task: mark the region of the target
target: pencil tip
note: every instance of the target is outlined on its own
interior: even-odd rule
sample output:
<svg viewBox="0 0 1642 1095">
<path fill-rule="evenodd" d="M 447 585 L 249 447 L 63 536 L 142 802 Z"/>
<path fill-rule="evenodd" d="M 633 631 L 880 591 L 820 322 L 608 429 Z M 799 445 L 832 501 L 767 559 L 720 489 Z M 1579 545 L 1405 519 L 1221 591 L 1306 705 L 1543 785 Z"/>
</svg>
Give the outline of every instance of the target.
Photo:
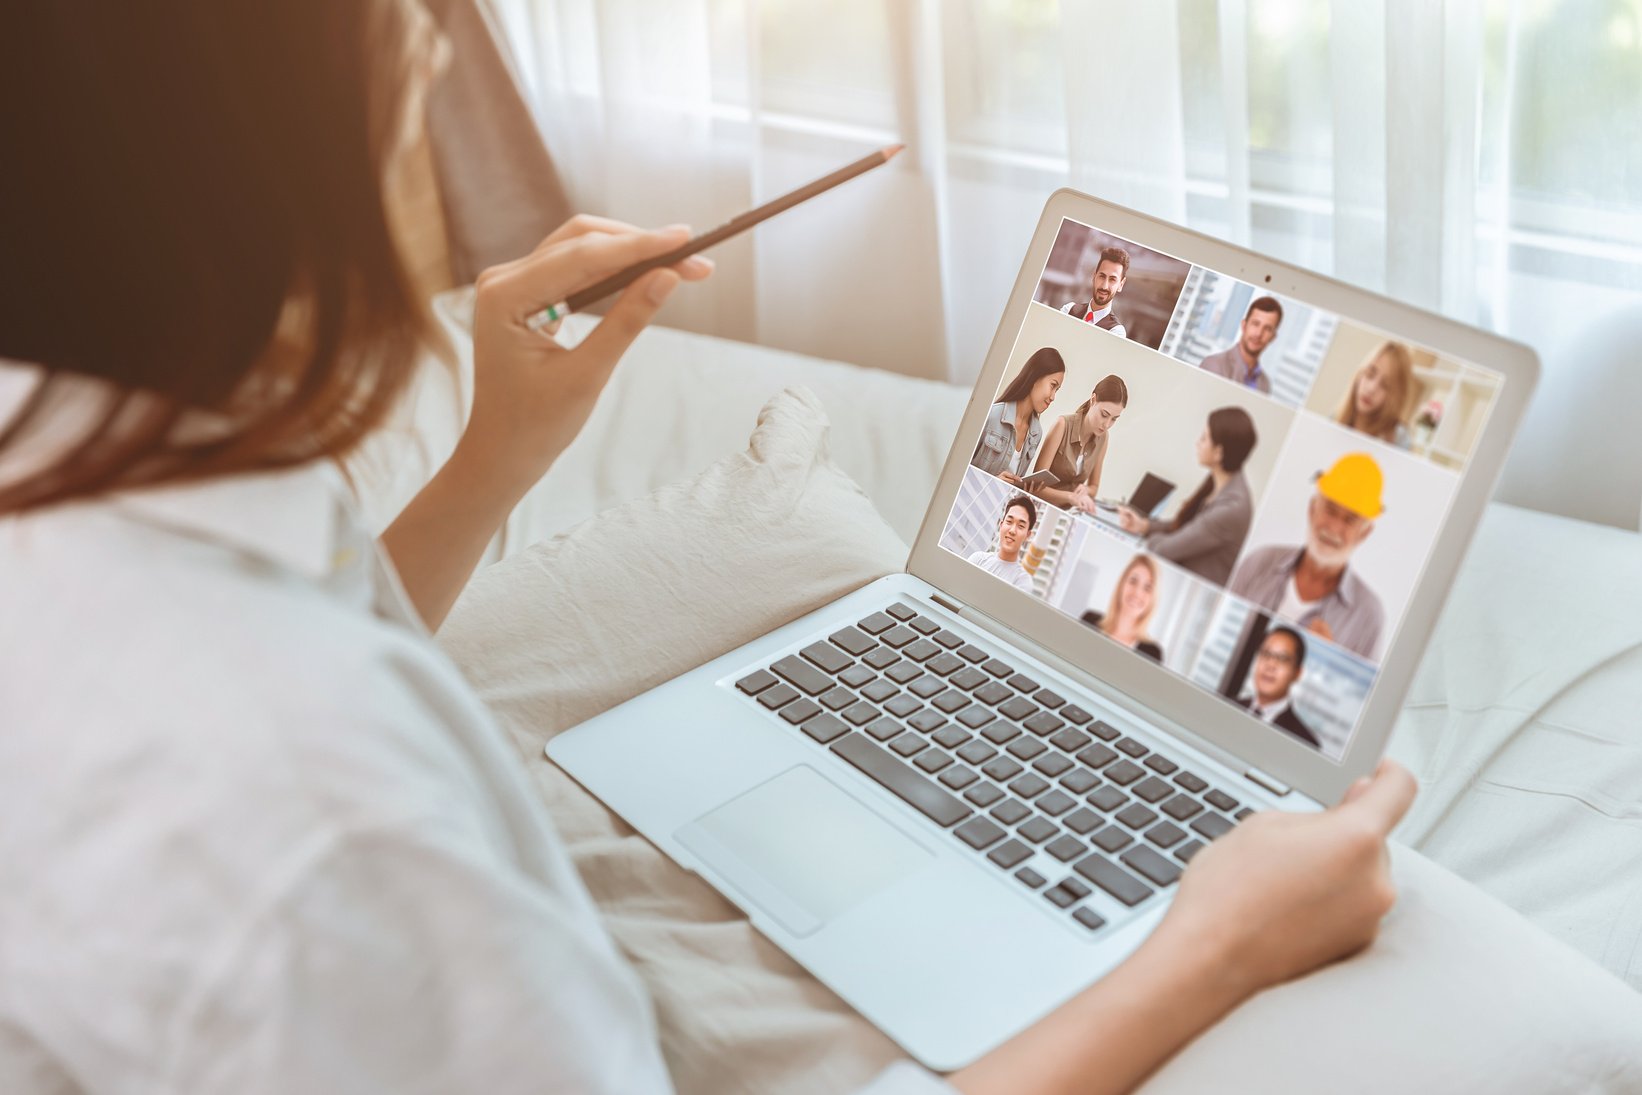
<svg viewBox="0 0 1642 1095">
<path fill-rule="evenodd" d="M 903 143 L 898 143 L 882 149 L 882 154 L 886 162 L 905 149 L 906 145 Z"/>
</svg>

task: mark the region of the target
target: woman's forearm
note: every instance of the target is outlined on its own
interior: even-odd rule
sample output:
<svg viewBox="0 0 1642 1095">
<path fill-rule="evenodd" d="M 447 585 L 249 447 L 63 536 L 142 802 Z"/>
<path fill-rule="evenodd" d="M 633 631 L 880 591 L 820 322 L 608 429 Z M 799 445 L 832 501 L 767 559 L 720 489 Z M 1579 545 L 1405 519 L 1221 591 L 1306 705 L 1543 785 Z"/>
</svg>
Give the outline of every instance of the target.
<svg viewBox="0 0 1642 1095">
<path fill-rule="evenodd" d="M 1191 1040 L 1247 999 L 1251 989 L 1235 975 L 1233 966 L 1196 942 L 1155 933 L 1137 952 L 1115 970 L 1038 1023 L 972 1065 L 948 1078 L 965 1095 L 1105 1095 L 1131 1091 Z"/>
<path fill-rule="evenodd" d="M 496 473 L 497 462 L 460 444 L 452 456 L 383 534 L 379 541 L 392 560 L 407 593 L 427 627 L 436 631 L 465 585 L 491 539 L 531 484 L 522 477 Z"/>
</svg>

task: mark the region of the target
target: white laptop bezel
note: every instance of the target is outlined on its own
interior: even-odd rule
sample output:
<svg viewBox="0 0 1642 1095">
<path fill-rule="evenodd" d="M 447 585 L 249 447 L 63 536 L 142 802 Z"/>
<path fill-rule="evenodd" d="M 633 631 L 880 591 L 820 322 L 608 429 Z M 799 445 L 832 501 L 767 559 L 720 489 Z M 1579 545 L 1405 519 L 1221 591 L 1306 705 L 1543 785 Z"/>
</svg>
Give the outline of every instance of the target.
<svg viewBox="0 0 1642 1095">
<path fill-rule="evenodd" d="M 980 613 L 1194 735 L 1320 801 L 1330 802 L 1377 764 L 1457 570 L 1489 498 L 1540 371 L 1536 354 L 1521 344 L 1066 188 L 1053 193 L 1046 203 L 908 561 L 908 571 Z M 1454 497 L 1448 518 L 1411 596 L 1393 647 L 1386 652 L 1375 686 L 1344 756 L 1337 763 L 1158 665 L 1094 634 L 1083 624 L 1009 586 L 940 547 L 938 541 L 1062 220 L 1066 218 L 1386 331 L 1500 373 L 1504 381 Z"/>
</svg>

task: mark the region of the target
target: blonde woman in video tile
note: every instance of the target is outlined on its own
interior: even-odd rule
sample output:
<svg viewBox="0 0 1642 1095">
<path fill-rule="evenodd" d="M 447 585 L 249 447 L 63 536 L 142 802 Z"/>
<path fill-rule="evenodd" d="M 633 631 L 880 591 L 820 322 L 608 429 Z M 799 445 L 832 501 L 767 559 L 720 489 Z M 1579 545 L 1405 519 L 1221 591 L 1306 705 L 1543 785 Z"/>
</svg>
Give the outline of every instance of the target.
<svg viewBox="0 0 1642 1095">
<path fill-rule="evenodd" d="M 1415 384 L 1412 356 L 1408 348 L 1399 342 L 1387 341 L 1372 354 L 1358 370 L 1336 414 L 1337 422 L 1405 450 L 1411 447 L 1410 432 L 1402 419 L 1406 413 Z"/>
<path fill-rule="evenodd" d="M 1065 378 L 1065 363 L 1059 351 L 1052 347 L 1042 347 L 1030 356 L 989 411 L 981 437 L 970 464 L 1017 487 L 1028 472 L 1042 440 L 1041 416 L 1053 402 Z"/>
<path fill-rule="evenodd" d="M 1252 418 L 1240 407 L 1224 407 L 1211 412 L 1196 445 L 1197 462 L 1208 469 L 1207 477 L 1170 522 L 1155 522 L 1125 506 L 1118 511 L 1119 522 L 1126 531 L 1144 537 L 1146 549 L 1217 585 L 1225 586 L 1252 523 L 1253 507 L 1251 490 L 1241 468 L 1259 441 Z"/>
<path fill-rule="evenodd" d="M 1041 485 L 1035 492 L 1047 502 L 1063 508 L 1074 508 L 1093 514 L 1101 475 L 1110 439 L 1109 433 L 1128 404 L 1128 387 L 1116 374 L 1106 376 L 1096 384 L 1089 398 L 1074 411 L 1055 420 L 1038 454 L 1033 471 L 1049 470 L 1060 480 L 1055 486 Z"/>
<path fill-rule="evenodd" d="M 1163 649 L 1146 634 L 1149 622 L 1156 608 L 1158 573 L 1155 561 L 1146 555 L 1135 555 L 1127 565 L 1115 586 L 1105 614 L 1092 609 L 1083 613 L 1082 621 L 1118 642 L 1158 662 L 1163 661 Z"/>
</svg>

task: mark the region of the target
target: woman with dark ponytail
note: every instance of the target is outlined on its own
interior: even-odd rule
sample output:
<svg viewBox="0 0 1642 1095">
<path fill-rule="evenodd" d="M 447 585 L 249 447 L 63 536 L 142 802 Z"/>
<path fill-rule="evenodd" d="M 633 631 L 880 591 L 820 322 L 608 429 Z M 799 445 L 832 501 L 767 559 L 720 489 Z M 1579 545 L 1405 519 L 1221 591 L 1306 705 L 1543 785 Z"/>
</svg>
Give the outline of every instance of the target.
<svg viewBox="0 0 1642 1095">
<path fill-rule="evenodd" d="M 1145 538 L 1146 549 L 1217 585 L 1225 586 L 1252 521 L 1252 494 L 1241 469 L 1259 439 L 1253 421 L 1244 409 L 1226 406 L 1210 413 L 1207 424 L 1196 445 L 1197 461 L 1208 469 L 1207 477 L 1170 522 L 1154 522 L 1126 507 L 1118 512 L 1122 528 Z"/>
</svg>

